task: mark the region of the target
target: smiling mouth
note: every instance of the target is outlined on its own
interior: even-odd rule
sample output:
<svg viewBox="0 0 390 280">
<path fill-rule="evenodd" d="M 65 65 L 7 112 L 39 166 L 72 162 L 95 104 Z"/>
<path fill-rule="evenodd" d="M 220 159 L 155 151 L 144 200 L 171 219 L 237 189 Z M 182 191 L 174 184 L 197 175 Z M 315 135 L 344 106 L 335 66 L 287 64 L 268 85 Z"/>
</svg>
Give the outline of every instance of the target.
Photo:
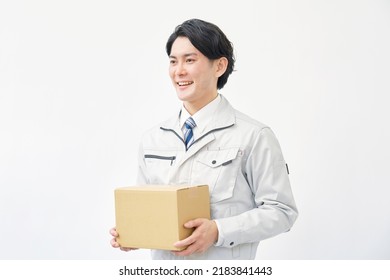
<svg viewBox="0 0 390 280">
<path fill-rule="evenodd" d="M 193 82 L 191 81 L 187 81 L 189 82 L 177 82 L 177 85 L 182 86 L 187 86 L 193 84 Z"/>
</svg>

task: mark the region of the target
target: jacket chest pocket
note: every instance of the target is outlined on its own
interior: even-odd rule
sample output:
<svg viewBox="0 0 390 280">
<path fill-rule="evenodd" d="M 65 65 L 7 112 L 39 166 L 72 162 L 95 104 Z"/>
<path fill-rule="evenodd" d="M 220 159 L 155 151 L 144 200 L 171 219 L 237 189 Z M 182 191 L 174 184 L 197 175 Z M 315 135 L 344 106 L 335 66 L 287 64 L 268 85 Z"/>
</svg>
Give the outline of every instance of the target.
<svg viewBox="0 0 390 280">
<path fill-rule="evenodd" d="M 172 151 L 145 151 L 144 158 L 145 163 L 147 170 L 147 174 L 151 184 L 169 184 L 169 176 L 173 165 L 176 159 L 176 152 Z"/>
<path fill-rule="evenodd" d="M 215 203 L 229 198 L 233 196 L 233 191 L 239 170 L 240 170 L 242 154 L 239 148 L 228 148 L 230 149 L 208 150 L 200 154 L 195 163 L 193 169 L 194 178 L 198 183 L 207 184 L 209 185 L 210 193 L 210 202 Z"/>
</svg>

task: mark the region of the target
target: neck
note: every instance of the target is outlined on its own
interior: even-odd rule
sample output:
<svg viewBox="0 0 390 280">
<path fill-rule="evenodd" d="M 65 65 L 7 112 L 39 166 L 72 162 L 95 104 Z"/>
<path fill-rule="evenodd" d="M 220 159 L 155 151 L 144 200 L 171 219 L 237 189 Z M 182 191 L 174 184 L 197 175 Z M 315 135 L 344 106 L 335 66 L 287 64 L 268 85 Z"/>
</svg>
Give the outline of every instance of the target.
<svg viewBox="0 0 390 280">
<path fill-rule="evenodd" d="M 193 101 L 184 101 L 183 103 L 185 108 L 191 116 L 193 115 L 204 107 L 211 102 L 218 96 L 218 92 L 214 93 L 216 94 L 210 95 L 210 97 L 204 100 Z"/>
</svg>

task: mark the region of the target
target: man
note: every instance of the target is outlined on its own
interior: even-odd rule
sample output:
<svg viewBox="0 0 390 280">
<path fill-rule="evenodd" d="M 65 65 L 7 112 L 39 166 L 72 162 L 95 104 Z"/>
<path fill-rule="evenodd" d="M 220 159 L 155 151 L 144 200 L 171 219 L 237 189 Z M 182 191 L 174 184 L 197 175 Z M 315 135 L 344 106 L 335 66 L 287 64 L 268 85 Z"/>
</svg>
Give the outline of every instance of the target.
<svg viewBox="0 0 390 280">
<path fill-rule="evenodd" d="M 188 222 L 183 226 L 195 229 L 192 235 L 174 244 L 178 247 L 188 246 L 185 250 L 177 252 L 158 250 L 152 250 L 152 258 L 157 259 L 254 259 L 260 241 L 290 230 L 298 215 L 288 177 L 288 170 L 278 142 L 270 128 L 235 110 L 218 91 L 225 85 L 234 68 L 234 58 L 232 45 L 223 32 L 215 25 L 198 19 L 191 19 L 178 26 L 168 40 L 166 48 L 170 60 L 169 73 L 178 97 L 183 103 L 181 110 L 168 120 L 146 132 L 140 146 L 138 184 L 208 184 L 210 191 L 211 219 L 196 219 Z M 111 233 L 114 237 L 111 242 L 112 247 L 120 247 L 115 238 L 119 234 L 112 228 Z M 132 248 L 120 248 L 127 251 Z"/>
</svg>

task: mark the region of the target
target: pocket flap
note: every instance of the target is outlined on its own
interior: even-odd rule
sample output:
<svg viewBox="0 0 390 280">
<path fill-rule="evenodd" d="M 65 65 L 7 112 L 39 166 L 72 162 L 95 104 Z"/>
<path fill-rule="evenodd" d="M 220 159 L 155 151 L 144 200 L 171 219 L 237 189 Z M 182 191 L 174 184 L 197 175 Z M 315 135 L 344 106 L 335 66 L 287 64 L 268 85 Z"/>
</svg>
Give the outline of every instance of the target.
<svg viewBox="0 0 390 280">
<path fill-rule="evenodd" d="M 177 152 L 168 150 L 169 151 L 163 150 L 144 150 L 144 159 L 146 160 L 150 159 L 159 160 L 172 160 L 176 159 L 176 156 Z"/>
<path fill-rule="evenodd" d="M 200 157 L 199 156 L 198 161 L 212 168 L 214 168 L 227 165 L 233 162 L 233 161 L 237 156 L 239 149 L 240 148 L 230 148 L 228 149 L 214 150 L 210 150 L 205 153 Z"/>
</svg>

